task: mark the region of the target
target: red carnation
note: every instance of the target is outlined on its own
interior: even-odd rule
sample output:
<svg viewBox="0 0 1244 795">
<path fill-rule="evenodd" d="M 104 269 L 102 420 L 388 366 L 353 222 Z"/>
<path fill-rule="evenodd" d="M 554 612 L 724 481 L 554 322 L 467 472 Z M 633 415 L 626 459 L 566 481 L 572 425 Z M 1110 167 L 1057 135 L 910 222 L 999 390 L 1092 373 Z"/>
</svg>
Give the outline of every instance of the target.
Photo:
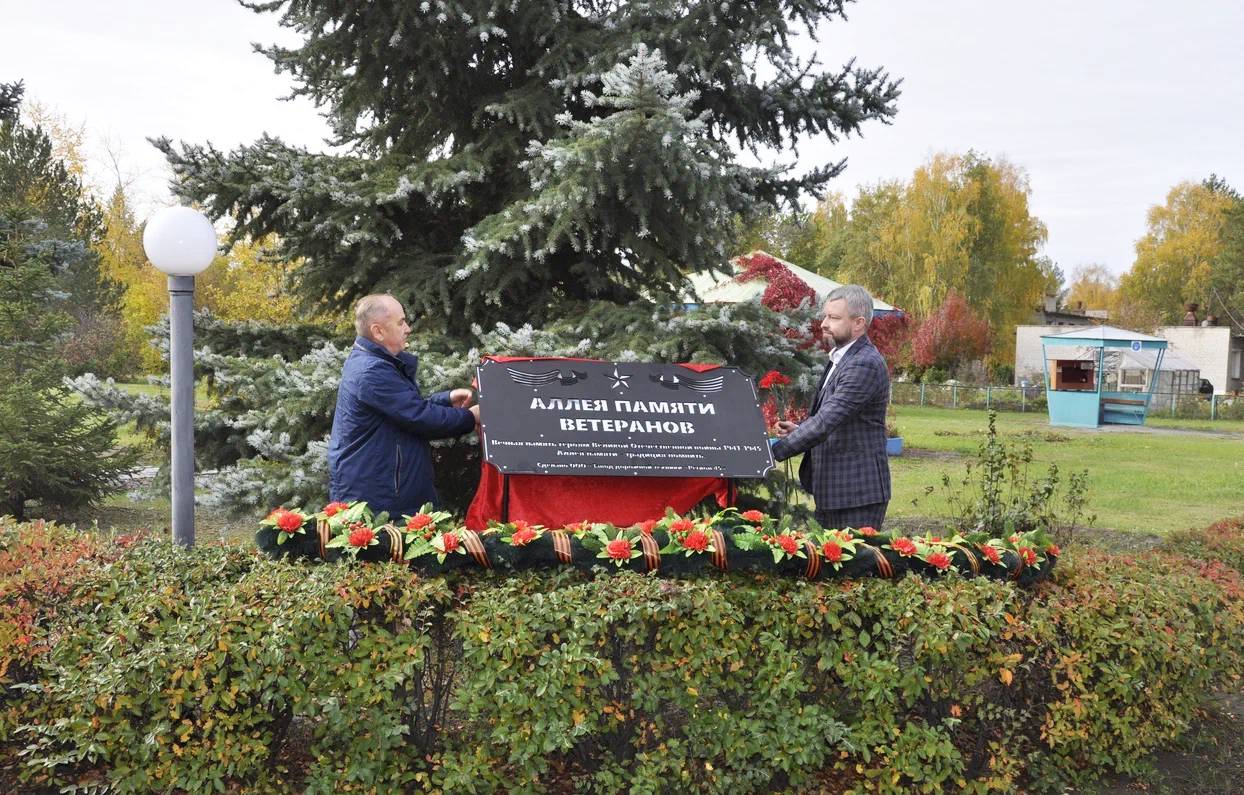
<svg viewBox="0 0 1244 795">
<path fill-rule="evenodd" d="M 617 539 L 607 542 L 606 551 L 609 557 L 616 560 L 628 560 L 631 556 L 632 547 L 629 541 L 625 539 Z"/>
<path fill-rule="evenodd" d="M 518 546 L 522 546 L 528 544 L 536 538 L 536 532 L 524 523 L 515 522 L 515 529 L 510 538 L 511 543 Z"/>
<path fill-rule="evenodd" d="M 951 564 L 951 558 L 945 552 L 934 552 L 927 557 L 927 562 L 939 570 L 947 570 Z"/>
<path fill-rule="evenodd" d="M 757 523 L 763 521 L 765 517 L 763 513 L 757 510 L 749 510 L 740 514 L 741 518 L 749 522 Z"/>
<path fill-rule="evenodd" d="M 298 531 L 302 526 L 305 520 L 301 514 L 290 511 L 283 511 L 276 519 L 277 528 L 287 533 L 292 534 Z"/>
<path fill-rule="evenodd" d="M 364 526 L 360 526 L 350 532 L 348 539 L 349 545 L 355 547 L 367 547 L 375 538 L 375 532 L 370 528 Z"/>
<path fill-rule="evenodd" d="M 643 522 L 638 525 L 639 531 L 645 535 L 651 536 L 655 528 L 660 520 L 652 519 Z"/>
<path fill-rule="evenodd" d="M 1000 554 L 996 547 L 986 544 L 980 546 L 980 548 L 985 557 L 991 562 L 996 564 L 1000 562 Z"/>
<path fill-rule="evenodd" d="M 409 519 L 406 526 L 408 530 L 419 530 L 434 524 L 435 520 L 430 515 L 423 513 L 418 513 Z"/>
<path fill-rule="evenodd" d="M 1019 540 L 1019 536 L 1014 534 L 1008 537 L 1009 543 L 1013 544 L 1018 544 Z"/>
<path fill-rule="evenodd" d="M 1056 544 L 1050 544 L 1046 549 L 1046 555 L 1057 557 L 1061 554 L 1060 547 Z"/>
<path fill-rule="evenodd" d="M 709 536 L 700 530 L 696 530 L 691 532 L 683 539 L 682 544 L 686 549 L 698 552 L 702 552 L 706 550 L 709 544 Z"/>
<path fill-rule="evenodd" d="M 324 511 L 326 517 L 331 517 L 344 510 L 348 507 L 348 504 L 343 502 L 332 502 L 325 506 Z"/>
<path fill-rule="evenodd" d="M 775 370 L 770 370 L 762 376 L 759 382 L 760 389 L 771 389 L 776 385 L 788 385 L 792 383 L 790 378 Z"/>
<path fill-rule="evenodd" d="M 789 535 L 781 535 L 776 538 L 778 544 L 787 554 L 794 555 L 798 550 L 798 543 L 795 538 Z"/>
<path fill-rule="evenodd" d="M 442 535 L 442 545 L 445 553 L 450 553 L 458 549 L 459 543 L 457 536 L 453 533 L 446 533 Z"/>
<path fill-rule="evenodd" d="M 832 541 L 825 541 L 821 551 L 824 558 L 830 562 L 840 562 L 842 559 L 843 551 L 840 545 Z"/>
<path fill-rule="evenodd" d="M 1025 565 L 1034 565 L 1037 561 L 1037 554 L 1031 547 L 1022 547 L 1017 550 L 1019 555 L 1023 561 Z"/>
<path fill-rule="evenodd" d="M 917 549 L 915 543 L 908 538 L 898 538 L 891 543 L 891 547 L 902 556 L 911 556 L 916 554 Z"/>
<path fill-rule="evenodd" d="M 878 531 L 874 528 L 870 526 L 859 528 L 858 532 L 861 536 L 870 537 L 877 535 Z"/>
</svg>

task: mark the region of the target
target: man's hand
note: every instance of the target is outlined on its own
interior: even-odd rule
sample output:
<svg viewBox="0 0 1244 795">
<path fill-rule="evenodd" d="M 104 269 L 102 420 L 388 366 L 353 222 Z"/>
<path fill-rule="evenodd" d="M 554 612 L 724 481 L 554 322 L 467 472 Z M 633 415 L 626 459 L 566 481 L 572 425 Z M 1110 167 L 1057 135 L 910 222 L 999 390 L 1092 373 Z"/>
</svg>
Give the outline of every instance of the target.
<svg viewBox="0 0 1244 795">
<path fill-rule="evenodd" d="M 480 427 L 480 407 L 477 405 L 472 405 L 467 409 L 474 415 L 476 424 L 475 430 L 478 431 Z"/>
<path fill-rule="evenodd" d="M 798 423 L 785 420 L 779 420 L 776 425 L 776 433 L 778 437 L 784 437 L 790 433 L 798 427 Z"/>
<path fill-rule="evenodd" d="M 467 388 L 459 388 L 451 390 L 450 395 L 451 405 L 456 408 L 470 408 L 474 400 L 474 394 L 472 390 Z"/>
</svg>

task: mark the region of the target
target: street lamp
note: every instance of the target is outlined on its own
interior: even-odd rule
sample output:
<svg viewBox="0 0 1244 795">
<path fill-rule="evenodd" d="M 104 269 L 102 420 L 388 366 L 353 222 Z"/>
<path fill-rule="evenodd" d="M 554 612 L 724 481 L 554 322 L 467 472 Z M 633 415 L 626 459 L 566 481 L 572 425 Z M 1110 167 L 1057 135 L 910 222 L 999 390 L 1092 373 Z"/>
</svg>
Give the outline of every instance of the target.
<svg viewBox="0 0 1244 795">
<path fill-rule="evenodd" d="M 192 349 L 193 337 L 192 313 L 193 309 L 194 277 L 208 266 L 216 255 L 218 238 L 210 221 L 198 211 L 184 207 L 169 207 L 156 212 L 147 222 L 143 237 L 143 244 L 147 257 L 156 268 L 167 275 L 170 298 L 171 443 L 171 469 L 172 534 L 174 542 L 186 547 L 194 546 L 194 476 L 193 421 L 194 382 Z"/>
</svg>

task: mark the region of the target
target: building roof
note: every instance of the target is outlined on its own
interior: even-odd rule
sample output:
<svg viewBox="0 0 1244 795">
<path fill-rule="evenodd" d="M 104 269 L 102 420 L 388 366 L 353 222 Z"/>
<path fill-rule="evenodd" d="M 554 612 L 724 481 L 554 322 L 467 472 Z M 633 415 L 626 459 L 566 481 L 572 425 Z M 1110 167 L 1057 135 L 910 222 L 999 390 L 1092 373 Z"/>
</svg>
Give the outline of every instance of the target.
<svg viewBox="0 0 1244 795">
<path fill-rule="evenodd" d="M 1138 351 L 1125 350 L 1121 351 L 1122 359 L 1122 367 L 1130 369 L 1154 370 L 1157 358 L 1157 352 L 1153 350 L 1146 350 Z M 1200 366 L 1168 349 L 1162 358 L 1160 370 L 1165 371 L 1200 371 Z"/>
<path fill-rule="evenodd" d="M 1079 326 L 1065 332 L 1047 335 L 1042 335 L 1042 339 L 1053 339 L 1062 338 L 1091 340 L 1107 342 L 1128 342 L 1133 341 L 1166 343 L 1165 339 L 1107 325 L 1099 326 Z"/>
<path fill-rule="evenodd" d="M 724 274 L 700 271 L 688 275 L 694 292 L 689 301 L 699 300 L 704 303 L 739 303 L 751 300 L 759 300 L 767 286 L 767 280 L 761 277 L 744 282 L 737 281 L 735 277 Z M 843 285 L 838 282 L 776 257 L 772 257 L 812 288 L 820 304 L 832 290 Z M 874 296 L 874 311 L 883 312 L 900 311 Z M 757 249 L 747 256 L 763 255 L 773 256 Z"/>
</svg>

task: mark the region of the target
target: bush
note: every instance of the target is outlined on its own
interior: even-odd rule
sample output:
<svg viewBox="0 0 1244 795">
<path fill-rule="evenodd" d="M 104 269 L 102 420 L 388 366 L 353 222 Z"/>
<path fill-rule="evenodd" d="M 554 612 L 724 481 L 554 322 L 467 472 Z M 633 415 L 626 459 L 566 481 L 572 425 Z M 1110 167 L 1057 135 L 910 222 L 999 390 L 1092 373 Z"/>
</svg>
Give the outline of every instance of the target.
<svg viewBox="0 0 1244 795">
<path fill-rule="evenodd" d="M 1206 562 L 1219 562 L 1244 575 L 1244 516 L 1218 521 L 1204 529 L 1190 529 L 1172 532 L 1164 542 L 1164 548 L 1169 551 L 1175 551 Z"/>
<path fill-rule="evenodd" d="M 1166 552 L 1125 559 L 1091 551 L 1063 556 L 1053 581 L 1026 592 L 1007 582 L 957 576 L 821 583 L 738 574 L 665 581 L 626 571 L 603 577 L 568 568 L 513 577 L 417 578 L 406 568 L 385 564 L 307 565 L 268 560 L 240 548 L 202 547 L 189 551 L 145 539 L 114 560 L 89 558 L 48 626 L 49 648 L 32 662 L 38 678 L 9 695 L 4 751 L 13 789 L 72 787 L 148 792 L 244 789 L 248 791 L 544 791 L 574 785 L 582 791 L 763 791 L 825 787 L 856 793 L 1064 791 L 1112 769 L 1135 772 L 1146 755 L 1184 733 L 1206 691 L 1244 671 L 1244 586 L 1229 567 Z M 7 549 L 19 534 L 65 540 L 40 527 L 5 525 L 0 531 Z"/>
</svg>

